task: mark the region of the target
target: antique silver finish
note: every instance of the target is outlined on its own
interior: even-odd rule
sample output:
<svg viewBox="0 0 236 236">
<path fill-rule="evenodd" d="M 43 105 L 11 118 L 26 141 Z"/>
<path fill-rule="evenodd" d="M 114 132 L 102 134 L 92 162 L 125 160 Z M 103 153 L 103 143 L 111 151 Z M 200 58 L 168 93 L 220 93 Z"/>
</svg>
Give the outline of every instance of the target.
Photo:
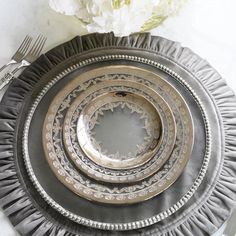
<svg viewBox="0 0 236 236">
<path fill-rule="evenodd" d="M 168 68 L 154 61 L 149 60 L 144 58 L 125 55 L 108 55 L 110 56 L 105 56 L 93 58 L 83 61 L 78 64 L 72 66 L 64 72 L 59 75 L 54 79 L 44 88 L 42 92 L 36 100 L 30 112 L 26 123 L 24 135 L 24 153 L 26 165 L 31 178 L 39 192 L 49 204 L 59 211 L 62 214 L 79 223 L 93 227 L 102 229 L 119 230 L 127 230 L 134 229 L 147 226 L 155 223 L 159 221 L 164 219 L 175 212 L 181 207 L 190 199 L 201 183 L 207 170 L 207 168 L 210 156 L 211 144 L 211 138 L 210 134 L 211 132 L 208 120 L 205 114 L 205 111 L 202 104 L 200 100 L 195 93 L 191 88 L 179 75 Z M 28 155 L 27 138 L 28 140 L 27 134 L 29 130 L 29 126 L 33 115 L 36 108 L 41 99 L 47 91 L 51 86 L 62 78 L 68 73 L 72 71 L 81 66 L 95 62 L 105 60 L 111 60 L 114 59 L 122 59 L 141 62 L 147 64 L 154 66 L 160 69 L 170 75 L 175 79 L 181 83 L 191 94 L 195 100 L 198 105 L 203 117 L 205 123 L 206 135 L 206 148 L 205 157 L 198 177 L 188 192 L 175 204 L 170 208 L 159 214 L 155 216 L 142 221 L 133 222 L 121 224 L 111 223 L 106 223 L 98 222 L 83 218 L 68 211 L 64 209 L 59 205 L 51 198 L 47 194 L 42 188 L 37 180 L 30 163 L 30 160 Z"/>
<path fill-rule="evenodd" d="M 222 223 L 222 219 L 227 219 L 233 206 L 236 187 L 230 183 L 235 179 L 235 119 L 236 111 L 234 94 L 221 77 L 208 63 L 188 49 L 175 42 L 148 34 L 137 34 L 119 38 L 110 33 L 78 36 L 72 40 L 49 51 L 25 71 L 17 80 L 13 80 L 1 102 L 1 166 L 5 170 L 0 180 L 2 190 L 0 193 L 1 205 L 13 224 L 17 223 L 17 229 L 21 235 L 92 235 L 172 235 L 184 234 L 199 235 L 212 234 Z M 112 169 L 95 162 L 86 155 L 79 143 L 78 120 L 89 114 L 86 119 L 81 120 L 94 149 L 99 151 L 112 161 L 121 162 L 120 157 L 130 161 L 137 149 L 149 132 L 146 123 L 150 123 L 150 112 L 159 117 L 161 130 L 155 154 L 147 160 L 133 168 Z M 161 194 L 136 204 L 121 204 L 113 203 L 111 197 L 130 195 L 131 191 L 136 195 L 157 183 L 162 184 L 166 174 L 173 173 L 172 168 L 178 169 L 182 165 L 181 161 L 189 133 L 184 111 L 179 104 L 179 95 L 189 108 L 194 126 L 194 139 L 192 151 L 188 162 L 178 179 Z M 124 67 L 114 73 L 107 73 L 107 78 L 98 73 L 81 86 L 68 90 L 68 95 L 62 98 L 55 110 L 52 121 L 47 128 L 52 130 L 46 142 L 55 152 L 55 156 L 51 155 L 54 171 L 58 170 L 58 176 L 52 171 L 45 157 L 42 139 L 42 131 L 47 111 L 58 92 L 62 92 L 68 84 L 85 74 L 110 67 Z M 173 152 L 160 166 L 156 165 L 167 148 L 169 131 L 172 123 L 175 124 L 176 136 Z M 123 85 L 128 81 L 144 85 L 159 95 L 166 102 L 161 105 L 153 99 L 153 93 Z M 95 190 L 103 195 L 100 202 L 95 199 L 90 199 L 88 190 L 82 197 L 81 191 L 84 186 L 96 197 Z M 91 92 L 98 84 L 119 81 L 123 83 L 101 88 L 95 92 Z M 131 95 L 135 103 L 128 99 L 109 101 L 117 93 L 122 98 Z M 81 187 L 79 196 L 69 189 L 69 183 Z M 140 69 L 151 72 L 149 76 L 137 75 L 129 76 Z M 151 80 L 153 73 L 172 86 L 161 84 L 159 79 Z M 85 91 L 90 91 L 87 97 L 77 101 L 78 96 L 85 95 Z M 126 67 L 135 67 L 132 73 L 122 70 Z M 140 106 L 136 98 L 146 102 L 146 106 Z M 168 118 L 169 109 L 172 113 L 175 122 Z M 178 91 L 175 97 L 171 87 Z M 102 199 L 108 199 L 110 204 L 106 204 Z M 59 178 L 68 182 L 68 187 Z M 94 110 L 91 104 L 98 105 Z M 170 108 L 164 109 L 166 103 Z M 118 151 L 120 155 L 112 155 Z M 154 170 L 151 175 L 146 174 Z"/>
<path fill-rule="evenodd" d="M 28 49 L 32 41 L 32 36 L 31 38 L 28 34 L 24 39 L 19 47 L 8 63 L 4 65 L 0 68 L 0 72 L 6 68 L 10 65 L 16 64 L 20 62 L 21 62 L 21 61 L 24 57 L 25 56 Z M 1 86 L 0 88 L 1 90 Z"/>
<path fill-rule="evenodd" d="M 18 50 L 14 56 L 15 57 L 16 63 L 20 63 L 15 69 L 10 72 L 5 74 L 4 76 L 0 81 L 0 90 L 10 83 L 10 82 L 14 77 L 19 70 L 28 66 L 39 57 L 44 46 L 47 38 L 41 35 L 39 35 L 29 51 L 28 53 L 27 51 L 29 46 L 32 40 L 32 38 L 28 36 L 27 38 L 27 35 L 23 43 Z"/>
<path fill-rule="evenodd" d="M 183 99 L 174 88 L 154 74 L 139 68 L 124 66 L 112 66 L 93 70 L 80 76 L 66 86 L 54 99 L 45 120 L 43 136 L 43 141 L 45 153 L 50 166 L 56 175 L 66 186 L 79 195 L 88 199 L 101 202 L 117 204 L 121 204 L 133 203 L 146 200 L 158 194 L 163 191 L 174 182 L 182 171 L 186 163 L 190 156 L 193 142 L 193 130 L 191 117 L 187 107 Z M 146 121 L 146 132 L 150 134 L 150 137 L 146 138 L 147 144 L 143 145 L 138 150 L 139 155 L 127 156 L 121 161 L 117 156 L 115 160 L 114 155 L 108 156 L 100 152 L 98 147 L 93 147 L 95 141 L 91 141 L 90 137 L 86 136 L 90 131 L 83 127 L 83 120 L 89 123 L 84 126 L 90 126 L 91 130 L 96 122 L 97 116 L 93 122 L 93 115 L 97 108 L 109 105 L 113 109 L 112 102 L 120 102 L 121 107 L 125 105 L 124 100 L 125 96 L 127 101 L 134 103 L 130 107 L 139 106 L 135 110 L 142 114 L 143 117 L 148 116 L 149 122 Z M 109 187 L 82 177 L 80 174 L 73 171 L 67 163 L 64 149 L 60 142 L 58 117 L 62 117 L 61 113 L 55 120 L 57 110 L 72 106 L 72 108 L 67 111 L 64 140 L 64 145 L 69 153 L 73 150 L 72 143 L 77 141 L 70 142 L 70 138 L 76 135 L 69 132 L 74 125 L 70 125 L 71 117 L 75 110 L 81 110 L 80 116 L 78 120 L 77 131 L 78 142 L 82 150 L 91 160 L 99 165 L 107 168 L 119 170 L 120 175 L 125 175 L 122 170 L 141 166 L 150 160 L 158 150 L 160 122 L 158 111 L 160 110 L 157 106 L 161 106 L 166 117 L 161 118 L 168 120 L 168 125 L 163 125 L 162 129 L 168 138 L 167 144 L 163 151 L 163 155 L 155 155 L 154 164 L 149 168 L 143 168 L 144 173 L 150 175 L 156 173 L 151 178 L 140 183 L 125 187 L 120 188 L 119 185 L 113 187 Z M 142 83 L 136 81 L 135 74 L 139 75 L 139 79 L 143 78 L 145 84 L 152 83 L 166 91 L 175 103 L 178 108 L 180 115 L 177 123 L 181 123 L 183 125 L 178 127 L 178 141 L 175 142 L 176 131 L 175 130 L 175 121 L 169 107 L 166 104 L 165 100 L 156 93 L 154 85 L 152 90 Z M 68 101 L 63 101 L 63 97 L 74 97 L 66 92 L 77 88 L 84 88 L 80 94 L 71 105 Z M 170 163 L 164 166 L 162 171 L 158 172 L 158 170 L 170 157 Z M 97 180 L 95 173 L 91 169 L 90 174 Z M 117 78 L 112 81 L 111 74 L 115 74 Z M 116 178 L 116 182 L 121 184 L 120 178 Z M 109 135 L 110 130 L 106 130 L 105 135 Z M 133 181 L 137 182 L 138 179 L 134 178 Z M 86 107 L 81 107 L 83 102 Z M 85 85 L 90 83 L 90 87 Z M 153 128 L 157 126 L 157 131 Z M 122 142 L 122 140 L 117 140 L 117 142 Z M 123 94 L 122 98 L 119 94 Z M 129 78 L 133 76 L 132 80 Z M 54 134 L 57 136 L 50 136 Z"/>
<path fill-rule="evenodd" d="M 158 145 L 161 141 L 161 121 L 158 112 L 152 104 L 150 103 L 143 97 L 130 92 L 119 91 L 117 92 L 111 92 L 97 97 L 83 108 L 78 119 L 77 130 L 77 136 L 80 147 L 89 158 L 96 163 L 107 168 L 116 169 L 127 169 L 139 166 L 150 159 L 158 149 Z M 135 138 L 132 134 L 132 130 L 128 130 L 122 129 L 121 141 L 114 137 L 105 138 L 107 137 L 101 137 L 96 140 L 97 132 L 98 128 L 101 124 L 99 120 L 100 116 L 105 116 L 107 111 L 114 113 L 113 121 L 119 111 L 122 115 L 126 108 L 127 122 L 130 120 L 134 122 L 136 121 L 131 119 L 133 114 L 135 113 L 138 119 L 137 123 L 143 125 L 143 127 L 134 126 L 133 129 L 140 129 L 139 134 L 144 136 L 140 138 L 139 143 L 133 143 L 128 141 Z M 111 129 L 117 129 L 113 126 L 99 132 L 111 132 Z M 124 148 L 126 141 L 131 144 L 127 147 L 128 151 L 124 152 Z M 121 126 L 121 122 L 117 122 L 117 125 Z M 105 139 L 106 145 L 102 139 Z M 132 126 L 132 122 L 128 125 Z M 112 142 L 109 140 L 115 140 Z M 110 147 L 111 145 L 116 147 Z"/>
</svg>

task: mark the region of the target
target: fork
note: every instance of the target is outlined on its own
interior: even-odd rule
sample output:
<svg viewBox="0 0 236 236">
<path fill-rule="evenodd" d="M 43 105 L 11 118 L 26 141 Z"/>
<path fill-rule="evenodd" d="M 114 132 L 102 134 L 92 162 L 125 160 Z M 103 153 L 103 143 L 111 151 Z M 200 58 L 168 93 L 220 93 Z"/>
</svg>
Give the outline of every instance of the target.
<svg viewBox="0 0 236 236">
<path fill-rule="evenodd" d="M 41 52 L 44 46 L 47 39 L 47 38 L 41 35 L 39 35 L 34 43 L 32 47 L 23 59 L 18 67 L 17 67 L 11 72 L 6 74 L 0 81 L 0 90 L 4 87 L 13 79 L 15 74 L 21 69 L 30 65 L 33 61 L 37 59 Z"/>
<path fill-rule="evenodd" d="M 33 38 L 28 35 L 24 38 L 24 39 L 19 47 L 8 63 L 4 65 L 0 68 L 0 72 L 10 65 L 19 63 L 24 57 L 31 43 L 32 39 Z"/>
</svg>

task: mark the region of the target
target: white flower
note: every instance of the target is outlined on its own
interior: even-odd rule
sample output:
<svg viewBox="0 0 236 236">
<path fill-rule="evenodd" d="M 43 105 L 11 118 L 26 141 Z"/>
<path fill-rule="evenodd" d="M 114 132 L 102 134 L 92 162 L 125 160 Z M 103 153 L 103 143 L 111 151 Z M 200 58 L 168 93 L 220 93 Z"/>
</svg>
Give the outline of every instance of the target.
<svg viewBox="0 0 236 236">
<path fill-rule="evenodd" d="M 66 15 L 73 15 L 80 19 L 83 24 L 86 28 L 88 32 L 100 32 L 100 33 L 113 31 L 118 36 L 128 35 L 133 32 L 146 31 L 159 25 L 165 18 L 174 13 L 176 13 L 185 0 L 49 0 L 50 7 L 56 11 Z"/>
<path fill-rule="evenodd" d="M 79 9 L 78 1 L 76 0 L 50 0 L 49 3 L 50 7 L 57 12 L 67 15 L 76 15 L 78 13 Z"/>
</svg>

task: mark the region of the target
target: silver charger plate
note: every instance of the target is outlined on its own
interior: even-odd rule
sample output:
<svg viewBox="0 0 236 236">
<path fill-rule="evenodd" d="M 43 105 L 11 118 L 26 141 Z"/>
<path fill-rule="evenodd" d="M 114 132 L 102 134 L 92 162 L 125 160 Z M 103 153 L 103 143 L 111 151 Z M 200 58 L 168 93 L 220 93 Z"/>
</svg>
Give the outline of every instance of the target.
<svg viewBox="0 0 236 236">
<path fill-rule="evenodd" d="M 232 158 L 235 154 L 233 143 L 234 142 L 235 122 L 233 118 L 235 113 L 235 98 L 221 78 L 210 65 L 188 49 L 183 48 L 178 44 L 165 39 L 144 34 L 140 34 L 122 38 L 118 38 L 111 34 L 96 34 L 76 38 L 55 48 L 39 59 L 11 84 L 5 95 L 1 104 L 1 166 L 6 172 L 0 177 L 1 193 L 1 204 L 12 221 L 23 235 L 113 235 L 153 235 L 184 234 L 204 236 L 213 233 L 229 215 L 236 189 L 228 182 L 233 180 L 234 167 Z M 170 85 L 166 87 L 156 86 L 148 76 L 149 83 L 143 84 L 148 88 L 146 97 L 134 91 L 126 99 L 120 97 L 129 93 L 124 89 L 125 83 L 113 85 L 119 91 L 106 91 L 92 98 L 88 104 L 75 99 L 96 87 L 93 83 L 85 91 L 67 91 L 74 98 L 68 103 L 67 98 L 60 100 L 65 109 L 56 109 L 57 120 L 58 124 L 53 126 L 53 144 L 63 151 L 56 156 L 69 178 L 65 178 L 56 171 L 56 164 L 50 167 L 46 158 L 43 139 L 45 119 L 57 94 L 78 78 L 91 72 L 110 67 L 130 68 L 140 71 L 146 71 L 146 75 L 140 74 L 147 80 L 147 74 Z M 167 145 L 165 137 L 174 121 L 176 131 L 174 150 L 180 147 L 179 143 L 190 142 L 186 137 L 189 133 L 184 121 L 190 114 L 193 127 L 193 142 L 191 154 L 185 167 L 180 161 L 181 155 L 171 155 L 150 174 L 153 165 L 159 161 L 152 154 L 145 157 L 138 152 L 135 145 L 142 143 L 144 134 L 152 134 L 148 142 L 148 148 L 153 137 L 157 138 L 151 150 L 161 154 Z M 130 202 L 103 197 L 99 200 L 89 197 L 88 191 L 84 196 L 81 192 L 75 193 L 70 188 L 72 182 L 81 183 L 91 191 L 96 190 L 98 186 L 112 195 L 110 190 L 120 191 L 127 188 L 129 196 L 133 186 L 148 188 L 156 183 L 165 185 L 167 181 L 159 181 L 166 173 L 170 174 L 173 166 L 180 175 L 176 180 L 170 176 L 168 180 L 174 182 L 161 192 L 155 192 L 148 198 L 141 197 L 135 202 L 132 194 Z M 118 140 L 124 141 L 127 145 L 125 154 L 117 155 L 117 150 L 124 151 L 121 147 L 125 147 L 122 143 L 114 142 L 103 131 L 109 123 L 114 126 L 114 120 L 128 125 L 116 131 Z M 150 115 L 155 113 L 156 121 L 152 122 L 158 128 L 153 132 L 139 128 L 154 116 Z M 85 131 L 86 138 L 93 144 L 87 149 L 82 149 L 81 128 Z M 165 102 L 161 105 L 152 101 L 149 91 L 155 91 Z M 134 144 L 129 146 L 128 134 L 122 138 L 121 134 L 135 130 Z M 104 155 L 109 162 L 103 162 L 99 155 L 93 155 L 94 151 Z M 179 108 L 178 96 L 189 112 Z M 129 153 L 127 162 L 122 163 L 121 159 Z M 144 119 L 140 119 L 141 109 L 146 114 Z M 112 105 L 108 102 L 111 97 L 115 99 Z M 176 99 L 171 91 L 177 91 Z M 142 101 L 149 106 L 141 107 Z M 131 108 L 137 105 L 133 114 Z M 88 114 L 88 121 L 82 117 Z M 123 69 L 117 74 L 125 74 Z M 167 119 L 168 110 L 171 118 Z M 137 128 L 132 130 L 134 123 Z M 137 161 L 133 158 L 137 154 Z M 131 79 L 132 84 L 137 83 Z M 176 165 L 176 159 L 180 164 Z"/>
<path fill-rule="evenodd" d="M 154 212 L 159 208 L 154 208 L 147 214 L 150 216 L 145 219 L 143 214 L 137 215 L 131 212 L 137 211 L 135 210 L 142 212 L 143 206 L 145 209 L 146 204 L 150 206 L 153 204 L 148 201 L 155 202 L 161 202 L 165 197 L 163 196 L 169 195 L 169 197 L 172 197 L 173 202 L 169 201 L 170 207 L 166 212 L 170 212 L 163 217 L 168 217 L 168 214 L 172 214 L 178 209 L 187 203 L 188 199 L 186 197 L 184 202 L 183 200 L 183 196 L 180 191 L 180 195 L 176 194 L 172 196 L 168 194 L 168 189 L 164 191 L 165 195 L 160 196 L 160 199 L 156 197 L 149 200 L 144 204 L 136 205 L 128 207 L 124 205 L 119 207 L 119 212 L 117 207 L 113 209 L 112 205 L 98 205 L 100 212 L 92 216 L 84 218 L 84 212 L 81 211 L 81 204 L 78 203 L 82 200 L 77 197 L 72 201 L 72 194 L 70 198 L 71 203 L 74 202 L 73 207 L 69 212 L 68 209 L 68 205 L 65 209 L 63 206 L 64 203 L 61 205 L 59 197 L 68 198 L 70 193 L 64 191 L 64 193 L 60 191 L 60 196 L 56 195 L 53 199 L 47 194 L 43 188 L 41 188 L 41 184 L 45 185 L 48 182 L 45 182 L 44 175 L 42 176 L 39 171 L 39 164 L 34 162 L 26 160 L 32 156 L 36 155 L 32 153 L 42 152 L 42 149 L 31 149 L 33 148 L 28 149 L 28 146 L 32 146 L 27 142 L 32 140 L 27 138 L 32 136 L 36 131 L 32 128 L 39 124 L 38 118 L 43 125 L 45 119 L 43 119 L 44 115 L 46 118 L 46 113 L 42 114 L 40 119 L 37 114 L 41 113 L 43 108 L 45 110 L 46 104 L 50 105 L 50 99 L 46 96 L 55 97 L 55 91 L 59 92 L 56 85 L 60 86 L 64 86 L 68 83 L 68 77 L 67 79 L 63 73 L 59 76 L 49 83 L 40 94 L 33 105 L 28 117 L 25 128 L 24 137 L 24 151 L 27 165 L 29 171 L 32 167 L 31 164 L 35 165 L 40 178 L 36 179 L 37 178 L 32 178 L 39 191 L 45 199 L 50 204 L 57 209 L 63 214 L 64 214 L 70 218 L 75 220 L 78 222 L 82 222 L 82 224 L 91 226 L 96 228 L 109 229 L 115 228 L 119 230 L 130 229 L 131 226 L 132 229 L 143 227 L 143 224 L 148 225 L 152 224 L 157 221 L 161 220 L 163 216 L 163 213 L 155 214 Z M 205 118 L 204 114 L 205 114 L 200 102 L 192 95 L 192 91 L 190 86 L 184 86 L 184 90 L 190 91 L 187 94 L 181 93 L 183 97 L 187 95 L 188 99 L 184 101 L 192 105 L 189 108 L 191 109 L 195 116 L 194 118 L 195 122 L 205 122 L 205 125 L 199 127 L 197 131 L 194 136 L 195 136 L 194 140 L 198 140 L 199 138 L 203 141 L 205 139 L 201 130 L 203 128 L 204 130 L 207 124 L 207 120 Z M 182 104 L 175 101 L 179 100 L 173 99 L 168 98 L 167 94 L 170 92 L 170 89 L 164 87 L 159 86 L 160 90 L 160 94 L 164 94 L 166 95 L 165 99 L 169 102 L 167 103 L 172 105 L 172 110 L 175 114 L 175 119 L 178 120 L 177 123 L 179 132 L 175 134 L 179 136 L 176 140 L 183 140 L 187 141 L 182 130 L 188 135 L 188 126 L 186 129 L 182 129 L 184 119 L 183 119 L 186 114 L 185 110 L 179 108 Z M 192 154 L 194 156 L 198 156 L 197 159 L 192 157 L 189 161 L 193 161 L 196 165 L 197 162 L 201 167 L 202 162 L 199 158 L 203 158 L 203 164 L 205 167 L 208 160 L 209 156 L 204 156 L 199 156 L 199 151 L 200 151 L 201 155 L 205 153 L 199 150 L 204 149 L 205 145 L 202 141 L 201 143 L 196 142 Z M 156 178 L 160 179 L 160 175 L 165 177 L 166 170 L 165 165 L 160 172 L 155 175 L 150 177 L 152 183 Z M 71 164 L 68 159 L 64 158 L 62 162 L 65 168 L 69 174 L 72 169 L 70 165 Z M 60 107 L 59 110 L 62 108 L 62 113 L 66 114 L 63 108 L 70 106 L 67 100 L 65 103 L 62 103 L 62 107 Z M 191 192 L 195 187 L 197 190 L 198 185 L 193 182 L 193 189 L 187 191 L 185 195 L 190 196 Z M 180 83 L 175 85 L 175 88 L 182 84 L 180 80 L 170 81 L 166 80 L 169 82 Z M 112 59 L 112 57 L 106 56 L 108 57 L 102 57 L 93 61 L 98 61 L 99 59 L 102 61 L 105 59 Z M 196 181 L 200 184 L 199 180 L 204 177 L 204 173 L 199 176 L 199 174 L 195 177 L 198 177 Z M 109 213 L 115 210 L 116 209 L 116 213 L 115 218 Z M 167 170 L 173 160 L 173 159 L 170 159 L 170 163 L 167 162 L 166 164 Z M 58 114 L 62 118 L 61 123 L 63 126 L 64 120 L 63 119 L 64 115 Z M 115 199 L 108 198 L 103 198 L 109 201 L 114 204 L 112 201 Z M 70 77 L 71 80 L 75 79 L 76 81 L 74 74 L 71 74 Z M 173 155 L 173 156 L 174 160 L 178 160 L 178 155 Z M 77 180 L 81 180 L 81 176 L 83 179 L 83 175 L 77 176 Z M 92 204 L 93 209 L 96 213 L 96 205 Z M 71 173 L 71 176 L 75 176 L 78 172 Z M 99 194 L 94 196 L 98 199 L 92 199 L 98 201 Z M 122 212 L 122 211 L 127 213 L 125 219 Z M 136 64 L 136 71 L 141 66 Z M 99 221 L 95 220 L 98 217 L 103 217 Z M 117 62 L 113 59 L 115 65 L 119 64 L 119 61 Z M 74 96 L 75 98 L 79 95 L 70 95 L 69 93 L 69 97 Z M 63 184 L 67 184 L 71 180 L 70 178 L 68 182 L 64 181 Z M 154 87 L 154 83 L 150 83 L 150 87 Z M 92 71 L 89 66 L 86 71 Z M 124 56 L 117 55 L 117 59 Z M 146 61 L 149 63 L 156 63 L 153 61 Z M 74 208 L 75 204 L 78 204 L 78 208 Z M 178 171 L 180 165 L 174 170 Z M 152 78 L 153 76 L 152 71 L 148 73 L 150 73 Z M 121 204 L 123 199 L 118 199 Z M 51 109 L 55 112 L 57 109 L 53 108 Z M 136 59 L 142 61 L 141 57 Z M 91 179 L 86 180 L 88 184 Z M 46 187 L 47 192 L 51 190 Z M 129 59 L 129 56 L 126 56 L 127 61 Z M 63 78 L 67 80 L 67 82 L 63 81 Z M 203 119 L 199 117 L 199 115 L 203 116 Z M 53 120 L 53 116 L 51 116 L 50 120 Z M 35 176 L 32 171 L 30 171 L 33 176 Z M 129 188 L 125 188 L 125 191 L 129 190 Z M 196 109 L 201 112 L 193 111 Z M 84 192 L 89 195 L 90 191 L 86 192 L 88 193 Z M 61 134 L 57 133 L 59 138 Z M 182 162 L 181 158 L 179 158 L 179 161 Z M 206 171 L 206 169 L 203 169 L 202 172 Z M 75 71 L 75 75 L 79 72 Z M 59 149 L 59 153 L 63 150 Z M 58 97 L 61 97 L 60 92 Z M 33 133 L 29 132 L 32 129 Z M 186 187 L 188 189 L 190 188 L 187 185 Z M 170 192 L 173 191 L 170 187 Z M 207 143 L 207 145 L 207 150 L 209 147 Z M 159 187 L 163 186 L 161 183 Z M 177 153 L 179 151 L 177 147 Z M 36 170 L 34 167 L 34 173 Z M 53 172 L 56 174 L 59 172 Z M 61 176 L 65 176 L 63 173 Z M 175 188 L 174 185 L 173 183 L 173 188 Z M 167 76 L 171 79 L 169 75 Z M 50 88 L 52 90 L 50 93 Z M 56 164 L 55 166 L 60 166 Z M 126 202 L 127 204 L 127 200 L 125 198 Z M 103 221 L 108 221 L 107 223 Z M 83 65 L 83 62 L 80 63 Z M 55 189 L 52 191 L 55 192 Z M 111 63 L 109 60 L 109 64 Z M 173 76 L 175 76 L 173 72 Z M 52 138 L 55 139 L 56 137 Z M 29 150 L 30 152 L 26 151 Z"/>
</svg>

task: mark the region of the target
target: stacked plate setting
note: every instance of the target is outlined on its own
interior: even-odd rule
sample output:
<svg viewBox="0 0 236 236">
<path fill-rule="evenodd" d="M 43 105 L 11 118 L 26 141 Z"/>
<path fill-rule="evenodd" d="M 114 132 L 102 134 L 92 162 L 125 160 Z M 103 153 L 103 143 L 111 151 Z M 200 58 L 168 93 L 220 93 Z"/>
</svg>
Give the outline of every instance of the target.
<svg viewBox="0 0 236 236">
<path fill-rule="evenodd" d="M 104 203 L 119 204 L 126 204 L 140 202 L 150 198 L 160 193 L 170 186 L 180 175 L 191 154 L 193 139 L 193 126 L 191 116 L 186 103 L 176 89 L 155 74 L 142 69 L 126 66 L 110 66 L 92 70 L 82 74 L 66 85 L 56 96 L 50 105 L 44 124 L 43 135 L 44 150 L 49 164 L 54 173 L 63 184 L 78 195 L 87 199 Z"/>
<path fill-rule="evenodd" d="M 204 131 L 207 125 L 203 108 L 189 85 L 177 74 L 161 64 L 143 57 L 119 54 L 92 57 L 68 68 L 63 72 L 59 74 L 43 87 L 34 102 L 27 118 L 23 138 L 23 145 L 24 157 L 27 169 L 32 181 L 43 198 L 54 208 L 64 215 L 75 221 L 94 228 L 123 230 L 134 229 L 150 225 L 171 215 L 184 205 L 189 199 L 199 184 L 193 183 L 194 188 L 183 187 L 189 191 L 170 195 L 167 190 L 171 191 L 175 188 L 174 184 L 185 170 L 186 165 L 192 156 L 198 155 L 200 150 L 204 150 L 208 144 L 194 145 L 194 120 L 202 123 L 202 127 L 198 129 L 198 139 L 205 140 Z M 156 214 L 155 208 L 143 216 L 144 208 L 163 201 L 167 195 L 172 198 L 169 208 Z M 38 134 L 41 138 L 40 145 L 35 147 L 30 137 Z M 82 206 L 93 209 L 97 213 L 89 216 L 81 210 Z M 38 152 L 42 155 L 38 161 L 32 159 Z M 204 157 L 207 162 L 207 155 L 199 157 L 199 168 Z M 51 190 L 49 183 L 54 183 L 56 188 Z M 198 115 L 193 118 L 191 109 L 195 111 Z M 112 218 L 113 209 L 118 213 Z M 133 214 L 138 210 L 141 214 Z M 34 130 L 40 125 L 39 131 Z M 79 207 L 73 208 L 72 203 Z M 71 199 L 66 202 L 61 199 Z"/>
<path fill-rule="evenodd" d="M 0 163 L 4 173 L 0 176 L 1 194 L 1 206 L 22 235 L 164 235 L 211 235 L 229 215 L 233 204 L 234 190 L 233 180 L 235 171 L 232 157 L 235 157 L 235 97 L 219 75 L 210 65 L 188 49 L 166 39 L 145 34 L 139 34 L 122 38 L 116 37 L 112 34 L 95 34 L 78 37 L 55 48 L 43 55 L 31 65 L 17 78 L 13 80 L 1 102 L 0 117 L 1 124 Z"/>
</svg>

